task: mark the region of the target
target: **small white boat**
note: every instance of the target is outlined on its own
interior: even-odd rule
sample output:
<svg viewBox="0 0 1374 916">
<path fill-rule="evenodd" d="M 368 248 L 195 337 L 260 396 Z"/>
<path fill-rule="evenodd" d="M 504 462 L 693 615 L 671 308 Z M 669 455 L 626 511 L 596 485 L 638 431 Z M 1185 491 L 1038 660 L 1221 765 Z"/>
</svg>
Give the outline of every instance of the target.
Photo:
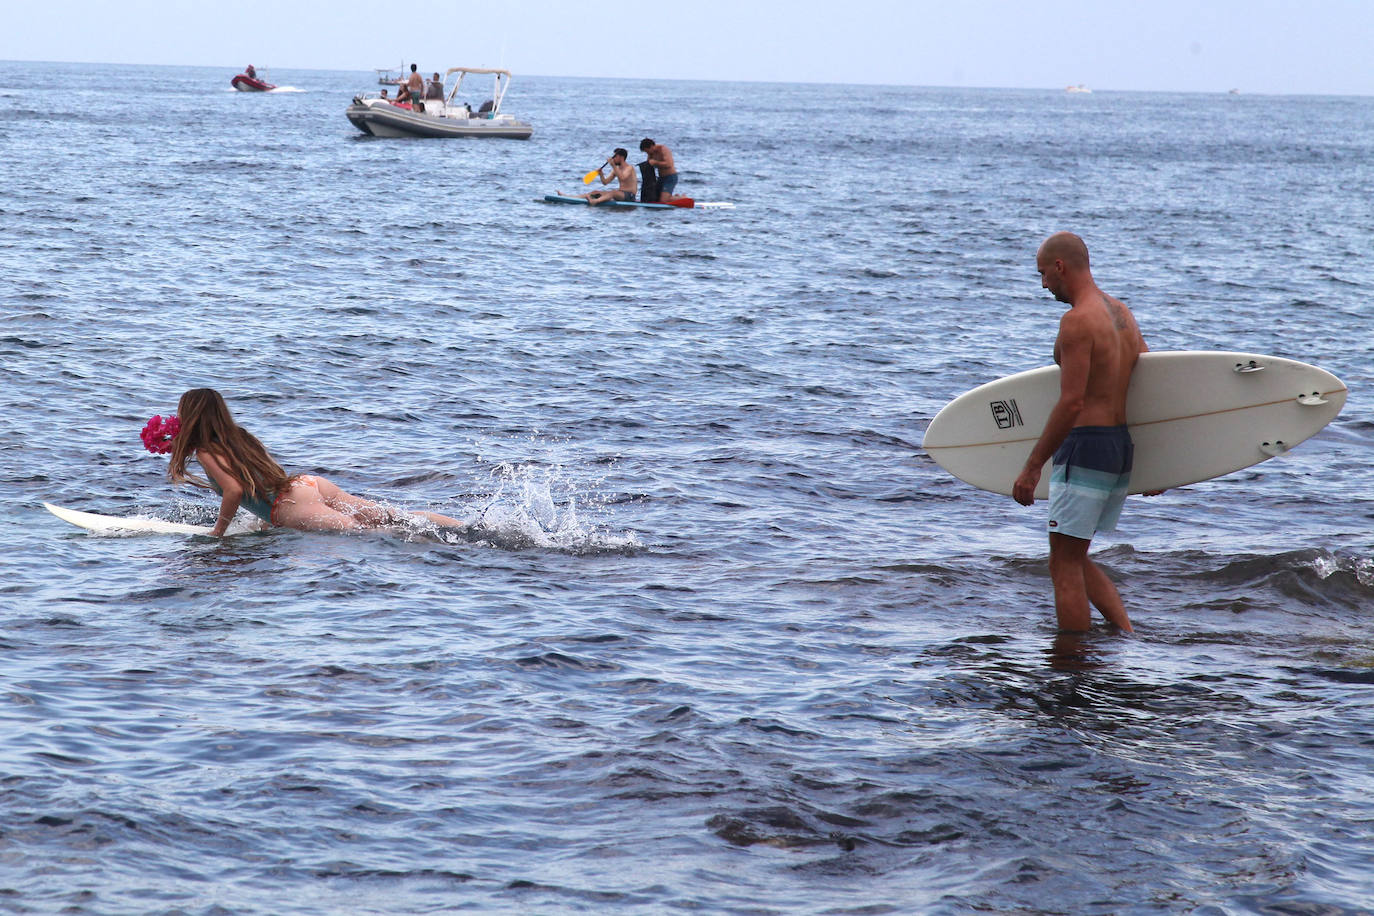
<svg viewBox="0 0 1374 916">
<path fill-rule="evenodd" d="M 1088 87 L 1082 84 L 1066 86 L 1065 91 L 1066 93 L 1079 94 L 1089 94 L 1093 91 Z"/>
<path fill-rule="evenodd" d="M 386 86 L 397 86 L 401 85 L 405 82 L 406 72 L 403 62 L 402 65 L 395 69 L 387 68 L 377 68 L 375 71 L 377 75 L 379 85 Z"/>
<path fill-rule="evenodd" d="M 508 70 L 462 67 L 446 71 L 445 82 L 454 74 L 459 75 L 442 99 L 428 99 L 412 103 L 396 104 L 394 100 L 370 93 L 357 95 L 345 113 L 349 121 L 362 132 L 379 137 L 487 137 L 527 139 L 532 135 L 532 125 L 500 111 L 512 75 Z M 471 74 L 489 74 L 494 76 L 493 95 L 474 112 L 469 104 L 457 98 L 465 77 Z"/>
</svg>

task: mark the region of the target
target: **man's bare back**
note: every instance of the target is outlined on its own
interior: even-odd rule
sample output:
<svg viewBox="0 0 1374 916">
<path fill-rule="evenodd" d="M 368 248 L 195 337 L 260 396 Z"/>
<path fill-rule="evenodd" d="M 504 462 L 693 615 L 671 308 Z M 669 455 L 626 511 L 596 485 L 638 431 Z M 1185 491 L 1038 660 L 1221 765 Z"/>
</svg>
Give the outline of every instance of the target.
<svg viewBox="0 0 1374 916">
<path fill-rule="evenodd" d="M 1131 375 L 1139 356 L 1146 348 L 1135 319 L 1125 304 L 1098 290 L 1062 316 L 1054 350 L 1055 363 L 1061 365 L 1066 336 L 1070 347 L 1086 340 L 1088 356 L 1087 378 L 1083 392 L 1083 402 L 1073 426 L 1107 426 L 1124 424 L 1126 420 L 1126 398 Z"/>
</svg>

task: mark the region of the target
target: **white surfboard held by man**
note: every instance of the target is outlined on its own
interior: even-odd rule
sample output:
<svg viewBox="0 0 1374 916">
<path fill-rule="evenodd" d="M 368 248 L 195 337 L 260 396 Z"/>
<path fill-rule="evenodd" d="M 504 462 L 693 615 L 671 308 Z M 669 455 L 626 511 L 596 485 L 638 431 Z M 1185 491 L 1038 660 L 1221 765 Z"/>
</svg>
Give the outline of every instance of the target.
<svg viewBox="0 0 1374 916">
<path fill-rule="evenodd" d="M 1059 397 L 1037 442 L 1013 486 L 1013 497 L 1022 505 L 1031 505 L 1045 463 L 1052 457 L 1049 516 L 1050 565 L 1058 624 L 1062 630 L 1085 631 L 1091 627 L 1091 603 L 1109 621 L 1127 632 L 1133 629 L 1116 587 L 1087 554 L 1095 532 L 1114 530 L 1126 494 L 1133 460 L 1133 445 L 1126 424 L 1126 400 L 1131 374 L 1140 355 L 1148 350 L 1132 313 L 1123 303 L 1101 291 L 1092 277 L 1086 244 L 1073 233 L 1059 232 L 1046 239 L 1036 255 L 1043 288 L 1071 308 L 1061 317 L 1053 357 L 1061 369 Z"/>
</svg>

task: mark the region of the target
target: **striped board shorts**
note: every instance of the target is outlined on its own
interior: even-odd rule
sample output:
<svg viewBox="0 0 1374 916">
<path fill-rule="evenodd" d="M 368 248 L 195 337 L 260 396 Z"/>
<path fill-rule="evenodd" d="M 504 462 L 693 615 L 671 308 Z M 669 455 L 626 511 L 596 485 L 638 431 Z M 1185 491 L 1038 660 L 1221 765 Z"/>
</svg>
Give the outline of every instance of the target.
<svg viewBox="0 0 1374 916">
<path fill-rule="evenodd" d="M 1126 497 L 1133 460 L 1133 445 L 1127 426 L 1076 426 L 1054 454 L 1049 485 L 1049 531 L 1089 541 L 1097 531 L 1115 530 Z"/>
</svg>

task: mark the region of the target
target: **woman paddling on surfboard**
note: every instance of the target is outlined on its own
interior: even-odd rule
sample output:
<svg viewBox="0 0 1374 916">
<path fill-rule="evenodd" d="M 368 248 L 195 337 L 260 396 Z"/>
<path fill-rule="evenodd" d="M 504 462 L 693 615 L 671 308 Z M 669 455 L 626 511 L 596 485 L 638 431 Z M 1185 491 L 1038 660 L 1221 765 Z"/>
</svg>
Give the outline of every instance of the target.
<svg viewBox="0 0 1374 916">
<path fill-rule="evenodd" d="M 222 396 L 214 389 L 202 388 L 185 391 L 178 403 L 179 428 L 171 442 L 170 479 L 216 490 L 222 496 L 219 514 L 212 535 L 222 537 L 240 506 L 270 525 L 304 530 L 337 531 L 369 529 L 413 522 L 417 516 L 443 527 L 470 527 L 459 520 L 431 512 L 406 513 L 351 495 L 318 475 L 287 475 L 257 438 L 235 423 Z M 194 456 L 208 474 L 208 482 L 188 473 L 186 465 Z"/>
</svg>

